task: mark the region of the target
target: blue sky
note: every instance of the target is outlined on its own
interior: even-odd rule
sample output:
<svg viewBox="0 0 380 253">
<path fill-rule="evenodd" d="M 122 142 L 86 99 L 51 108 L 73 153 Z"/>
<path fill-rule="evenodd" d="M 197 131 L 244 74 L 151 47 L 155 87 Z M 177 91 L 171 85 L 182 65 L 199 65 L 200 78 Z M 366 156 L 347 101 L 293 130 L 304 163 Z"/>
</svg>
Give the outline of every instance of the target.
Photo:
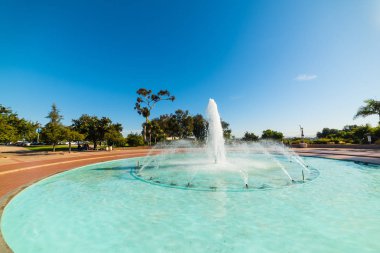
<svg viewBox="0 0 380 253">
<path fill-rule="evenodd" d="M 283 132 L 287 136 L 299 135 L 299 123 L 304 127 L 306 135 L 312 136 L 324 127 L 340 128 L 348 124 L 376 124 L 378 120 L 376 116 L 353 121 L 352 117 L 364 99 L 371 98 L 380 99 L 380 2 L 356 0 L 316 1 L 306 0 L 216 1 L 34 1 L 0 0 L 0 103 L 10 107 L 22 117 L 43 123 L 52 103 L 55 102 L 63 115 L 65 124 L 85 113 L 93 115 L 110 117 L 113 121 L 122 123 L 126 133 L 139 130 L 144 119 L 133 110 L 136 97 L 135 91 L 142 86 L 153 90 L 168 89 L 177 99 L 173 103 L 164 101 L 156 106 L 152 116 L 173 112 L 178 108 L 187 109 L 193 114 L 204 113 L 209 98 L 214 98 L 218 104 L 222 118 L 230 123 L 234 135 L 240 137 L 246 130 L 258 134 L 268 128 Z"/>
</svg>

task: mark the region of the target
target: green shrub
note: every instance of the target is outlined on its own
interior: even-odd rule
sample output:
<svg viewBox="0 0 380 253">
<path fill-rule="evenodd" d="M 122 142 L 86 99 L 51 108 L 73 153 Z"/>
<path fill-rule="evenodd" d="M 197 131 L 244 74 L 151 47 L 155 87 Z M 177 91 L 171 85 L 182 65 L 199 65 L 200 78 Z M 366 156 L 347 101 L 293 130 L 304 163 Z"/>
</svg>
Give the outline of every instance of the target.
<svg viewBox="0 0 380 253">
<path fill-rule="evenodd" d="M 318 139 L 313 141 L 312 143 L 315 144 L 327 144 L 331 142 L 331 139 L 325 138 L 320 138 Z"/>
<path fill-rule="evenodd" d="M 283 133 L 275 131 L 268 129 L 264 131 L 263 132 L 261 138 L 262 139 L 267 139 L 278 140 L 282 140 L 284 137 Z"/>
<path fill-rule="evenodd" d="M 138 134 L 134 134 L 132 133 L 127 136 L 126 141 L 128 145 L 129 146 L 134 147 L 138 146 L 142 146 L 144 145 L 144 141 L 143 136 L 142 136 Z"/>
</svg>

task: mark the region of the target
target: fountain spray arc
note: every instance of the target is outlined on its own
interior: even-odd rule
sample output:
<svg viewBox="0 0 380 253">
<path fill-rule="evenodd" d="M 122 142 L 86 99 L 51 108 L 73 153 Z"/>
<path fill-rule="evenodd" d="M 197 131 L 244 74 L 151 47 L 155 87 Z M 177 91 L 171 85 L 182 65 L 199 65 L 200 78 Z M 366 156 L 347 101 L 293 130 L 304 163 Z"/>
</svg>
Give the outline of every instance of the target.
<svg viewBox="0 0 380 253">
<path fill-rule="evenodd" d="M 224 142 L 223 131 L 221 122 L 218 110 L 217 105 L 214 100 L 215 99 L 210 98 L 207 108 L 208 129 L 207 144 L 208 153 L 211 158 L 214 159 L 215 163 L 220 164 L 226 162 L 226 158 Z"/>
<path fill-rule="evenodd" d="M 138 162 L 135 170 L 131 170 L 131 174 L 136 178 L 145 182 L 166 187 L 202 191 L 242 191 L 242 178 L 246 190 L 277 188 L 294 184 L 307 182 L 315 178 L 319 175 L 318 171 L 307 167 L 299 156 L 282 144 L 269 141 L 263 141 L 251 143 L 236 142 L 225 145 L 222 126 L 217 105 L 213 99 L 209 99 L 206 114 L 208 125 L 208 133 L 206 146 L 202 146 L 198 143 L 187 140 L 179 140 L 160 143 L 150 150 L 151 154 L 145 157 L 142 162 Z"/>
</svg>

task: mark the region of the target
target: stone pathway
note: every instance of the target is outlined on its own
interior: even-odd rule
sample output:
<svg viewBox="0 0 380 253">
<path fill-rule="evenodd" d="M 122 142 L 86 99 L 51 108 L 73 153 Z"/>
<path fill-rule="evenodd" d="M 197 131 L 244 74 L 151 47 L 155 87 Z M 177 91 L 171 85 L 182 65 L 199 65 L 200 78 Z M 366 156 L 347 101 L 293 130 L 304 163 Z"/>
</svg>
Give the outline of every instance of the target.
<svg viewBox="0 0 380 253">
<path fill-rule="evenodd" d="M 30 154 L 30 156 L 26 156 L 25 154 L 14 154 L 6 156 L 10 161 L 0 163 L 0 199 L 6 194 L 22 186 L 31 184 L 31 183 L 60 172 L 74 168 L 90 164 L 95 163 L 119 159 L 143 156 L 147 155 L 150 151 L 150 149 L 144 148 L 132 149 L 120 150 L 115 150 L 111 152 L 104 151 L 94 152 L 81 152 L 62 155 L 56 154 L 52 155 L 40 154 Z"/>
<path fill-rule="evenodd" d="M 357 161 L 361 162 L 366 163 L 380 164 L 380 149 L 347 149 L 325 148 L 293 148 L 294 151 L 300 155 L 305 156 L 321 157 L 342 160 L 346 160 Z"/>
</svg>

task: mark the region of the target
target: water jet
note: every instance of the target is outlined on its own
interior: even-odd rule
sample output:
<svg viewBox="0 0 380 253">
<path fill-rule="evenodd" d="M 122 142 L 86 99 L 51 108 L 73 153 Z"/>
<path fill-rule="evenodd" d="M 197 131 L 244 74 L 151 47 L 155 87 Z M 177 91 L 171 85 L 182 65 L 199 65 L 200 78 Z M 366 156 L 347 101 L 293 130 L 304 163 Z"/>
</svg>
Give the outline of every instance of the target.
<svg viewBox="0 0 380 253">
<path fill-rule="evenodd" d="M 293 183 L 298 182 L 303 182 L 307 179 L 311 180 L 317 176 L 318 172 L 313 169 L 309 169 L 300 157 L 281 143 L 268 140 L 258 142 L 226 144 L 223 135 L 223 130 L 217 104 L 214 99 L 210 98 L 206 110 L 206 118 L 208 122 L 207 139 L 203 146 L 195 145 L 191 142 L 182 140 L 160 143 L 153 147 L 151 153 L 139 164 L 140 168 L 135 176 L 143 181 L 155 179 L 162 186 L 180 187 L 182 185 L 195 190 L 240 191 L 242 182 L 245 189 L 251 191 L 259 188 L 264 184 L 266 189 L 284 187 L 289 185 L 289 181 Z M 176 181 L 178 185 L 172 185 L 172 180 Z M 215 188 L 209 186 L 215 184 Z"/>
</svg>

